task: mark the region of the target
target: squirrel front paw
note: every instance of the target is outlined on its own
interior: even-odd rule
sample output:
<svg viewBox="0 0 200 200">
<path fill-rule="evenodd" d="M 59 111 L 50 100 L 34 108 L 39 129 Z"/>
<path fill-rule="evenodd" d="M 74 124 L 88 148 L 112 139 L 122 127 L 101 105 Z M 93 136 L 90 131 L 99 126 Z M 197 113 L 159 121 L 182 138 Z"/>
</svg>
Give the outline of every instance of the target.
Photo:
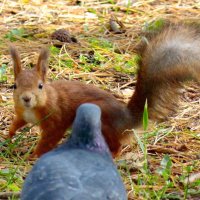
<svg viewBox="0 0 200 200">
<path fill-rule="evenodd" d="M 34 152 L 28 156 L 27 160 L 32 161 L 36 160 L 38 156 L 34 153 Z"/>
<path fill-rule="evenodd" d="M 9 131 L 8 138 L 12 138 L 15 134 L 15 132 L 14 131 L 10 129 Z"/>
</svg>

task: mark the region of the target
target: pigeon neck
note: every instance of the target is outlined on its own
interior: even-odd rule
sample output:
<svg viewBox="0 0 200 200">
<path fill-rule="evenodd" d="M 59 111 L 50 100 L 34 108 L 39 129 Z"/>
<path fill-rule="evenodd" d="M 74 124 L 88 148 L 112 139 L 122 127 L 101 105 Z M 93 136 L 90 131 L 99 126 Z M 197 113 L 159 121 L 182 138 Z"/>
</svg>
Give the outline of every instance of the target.
<svg viewBox="0 0 200 200">
<path fill-rule="evenodd" d="M 74 128 L 70 138 L 68 141 L 68 145 L 72 146 L 76 148 L 86 149 L 92 151 L 102 153 L 109 153 L 109 149 L 103 137 L 101 132 L 101 128 L 100 124 L 90 125 L 89 126 L 86 122 L 83 127 L 83 124 L 79 125 L 81 126 L 78 125 Z"/>
</svg>

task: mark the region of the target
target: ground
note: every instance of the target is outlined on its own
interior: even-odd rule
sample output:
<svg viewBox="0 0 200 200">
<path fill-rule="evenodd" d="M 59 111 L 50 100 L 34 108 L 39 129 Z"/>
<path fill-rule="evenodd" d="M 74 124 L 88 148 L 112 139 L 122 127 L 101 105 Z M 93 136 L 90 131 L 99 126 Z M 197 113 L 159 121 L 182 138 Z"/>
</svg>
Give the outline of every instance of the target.
<svg viewBox="0 0 200 200">
<path fill-rule="evenodd" d="M 169 0 L 130 1 L 130 5 L 126 5 L 120 0 L 117 5 L 115 0 L 101 1 L 94 0 L 82 1 L 67 1 L 23 0 L 19 1 L 4 0 L 0 2 L 0 28 L 1 32 L 0 39 L 0 166 L 0 199 L 6 196 L 10 199 L 18 199 L 17 195 L 21 189 L 24 179 L 35 161 L 27 161 L 27 157 L 37 141 L 39 136 L 39 131 L 36 126 L 27 128 L 20 132 L 12 141 L 7 140 L 8 129 L 14 115 L 14 111 L 12 95 L 12 86 L 14 82 L 12 65 L 8 48 L 10 44 L 16 45 L 20 53 L 23 65 L 29 67 L 36 64 L 39 51 L 41 47 L 48 46 L 51 54 L 49 66 L 49 80 L 63 79 L 74 80 L 79 80 L 88 84 L 93 84 L 103 89 L 111 91 L 118 99 L 127 102 L 134 90 L 136 78 L 138 56 L 134 52 L 134 48 L 140 40 L 141 33 L 154 21 L 153 26 L 158 26 L 165 21 L 195 21 L 199 24 L 200 10 L 200 2 L 193 0 Z M 115 160 L 127 189 L 129 199 L 200 199 L 200 182 L 199 178 L 200 166 L 200 127 L 199 123 L 200 109 L 200 94 L 198 85 L 194 83 L 185 85 L 181 96 L 181 100 L 176 112 L 162 123 L 150 123 L 148 131 L 135 130 L 133 136 L 133 143 L 123 148 L 122 155 Z M 66 43 L 52 41 L 51 34 L 61 28 L 69 30 L 69 37 L 72 42 Z M 111 16 L 122 22 L 122 26 L 114 32 L 110 31 L 109 22 Z"/>
</svg>

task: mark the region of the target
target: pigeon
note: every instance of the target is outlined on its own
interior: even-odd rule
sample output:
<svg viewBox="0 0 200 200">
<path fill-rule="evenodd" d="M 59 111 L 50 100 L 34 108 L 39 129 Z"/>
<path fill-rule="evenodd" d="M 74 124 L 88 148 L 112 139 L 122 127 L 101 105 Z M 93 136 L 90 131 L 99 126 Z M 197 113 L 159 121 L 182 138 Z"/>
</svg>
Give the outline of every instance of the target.
<svg viewBox="0 0 200 200">
<path fill-rule="evenodd" d="M 55 149 L 43 155 L 35 164 L 25 180 L 21 195 L 21 200 L 127 200 L 127 196 L 125 188 L 120 175 L 113 161 L 112 156 L 101 132 L 101 111 L 98 106 L 90 103 L 86 103 L 81 105 L 80 105 L 76 112 L 76 116 L 72 128 L 72 133 L 68 140 Z"/>
</svg>

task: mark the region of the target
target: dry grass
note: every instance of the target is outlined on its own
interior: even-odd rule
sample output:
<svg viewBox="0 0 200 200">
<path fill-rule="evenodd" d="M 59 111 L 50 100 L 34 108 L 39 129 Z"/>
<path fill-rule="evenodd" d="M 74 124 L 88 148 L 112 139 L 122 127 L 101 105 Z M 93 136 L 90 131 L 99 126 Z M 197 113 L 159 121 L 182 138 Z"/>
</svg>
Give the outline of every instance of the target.
<svg viewBox="0 0 200 200">
<path fill-rule="evenodd" d="M 1 32 L 0 39 L 0 70 L 4 65 L 7 72 L 2 74 L 6 80 L 0 86 L 0 192 L 20 191 L 23 179 L 33 163 L 26 161 L 27 151 L 32 148 L 38 136 L 38 129 L 34 127 L 33 129 L 23 131 L 19 138 L 17 137 L 14 144 L 10 144 L 6 139 L 9 125 L 13 116 L 13 108 L 12 91 L 13 75 L 8 47 L 12 41 L 21 53 L 23 65 L 31 65 L 36 63 L 39 50 L 42 46 L 51 46 L 50 70 L 49 74 L 51 79 L 77 79 L 111 91 L 121 100 L 127 102 L 134 89 L 136 67 L 133 58 L 133 49 L 138 42 L 141 31 L 150 21 L 160 18 L 176 21 L 198 21 L 200 17 L 200 1 L 174 0 L 160 0 L 136 1 L 131 7 L 121 6 L 104 1 L 91 0 L 84 3 L 80 6 L 76 5 L 76 1 L 44 1 L 40 0 L 30 1 L 17 1 L 5 0 L 0 2 L 0 28 Z M 177 114 L 172 116 L 165 123 L 159 124 L 152 123 L 147 133 L 143 134 L 140 140 L 124 148 L 121 157 L 116 161 L 122 175 L 127 188 L 129 199 L 199 199 L 200 181 L 194 181 L 190 175 L 195 174 L 199 179 L 200 165 L 200 127 L 199 123 L 200 109 L 200 94 L 199 87 L 193 83 L 185 87 Z M 53 48 L 50 33 L 63 27 L 78 39 L 78 43 L 65 43 L 60 50 Z M 126 27 L 126 33 L 120 34 L 114 34 L 108 31 L 108 19 L 114 14 Z M 85 62 L 85 55 L 93 49 L 100 64 Z M 163 158 L 171 167 L 164 166 L 167 178 L 157 172 L 162 167 L 160 162 Z M 10 34 L 14 29 L 22 29 L 25 33 Z M 192 183 L 184 184 L 184 180 L 189 176 Z M 115 51 L 124 53 L 118 55 Z M 167 153 L 170 157 L 164 157 Z M 140 134 L 140 130 L 135 136 Z"/>
</svg>

